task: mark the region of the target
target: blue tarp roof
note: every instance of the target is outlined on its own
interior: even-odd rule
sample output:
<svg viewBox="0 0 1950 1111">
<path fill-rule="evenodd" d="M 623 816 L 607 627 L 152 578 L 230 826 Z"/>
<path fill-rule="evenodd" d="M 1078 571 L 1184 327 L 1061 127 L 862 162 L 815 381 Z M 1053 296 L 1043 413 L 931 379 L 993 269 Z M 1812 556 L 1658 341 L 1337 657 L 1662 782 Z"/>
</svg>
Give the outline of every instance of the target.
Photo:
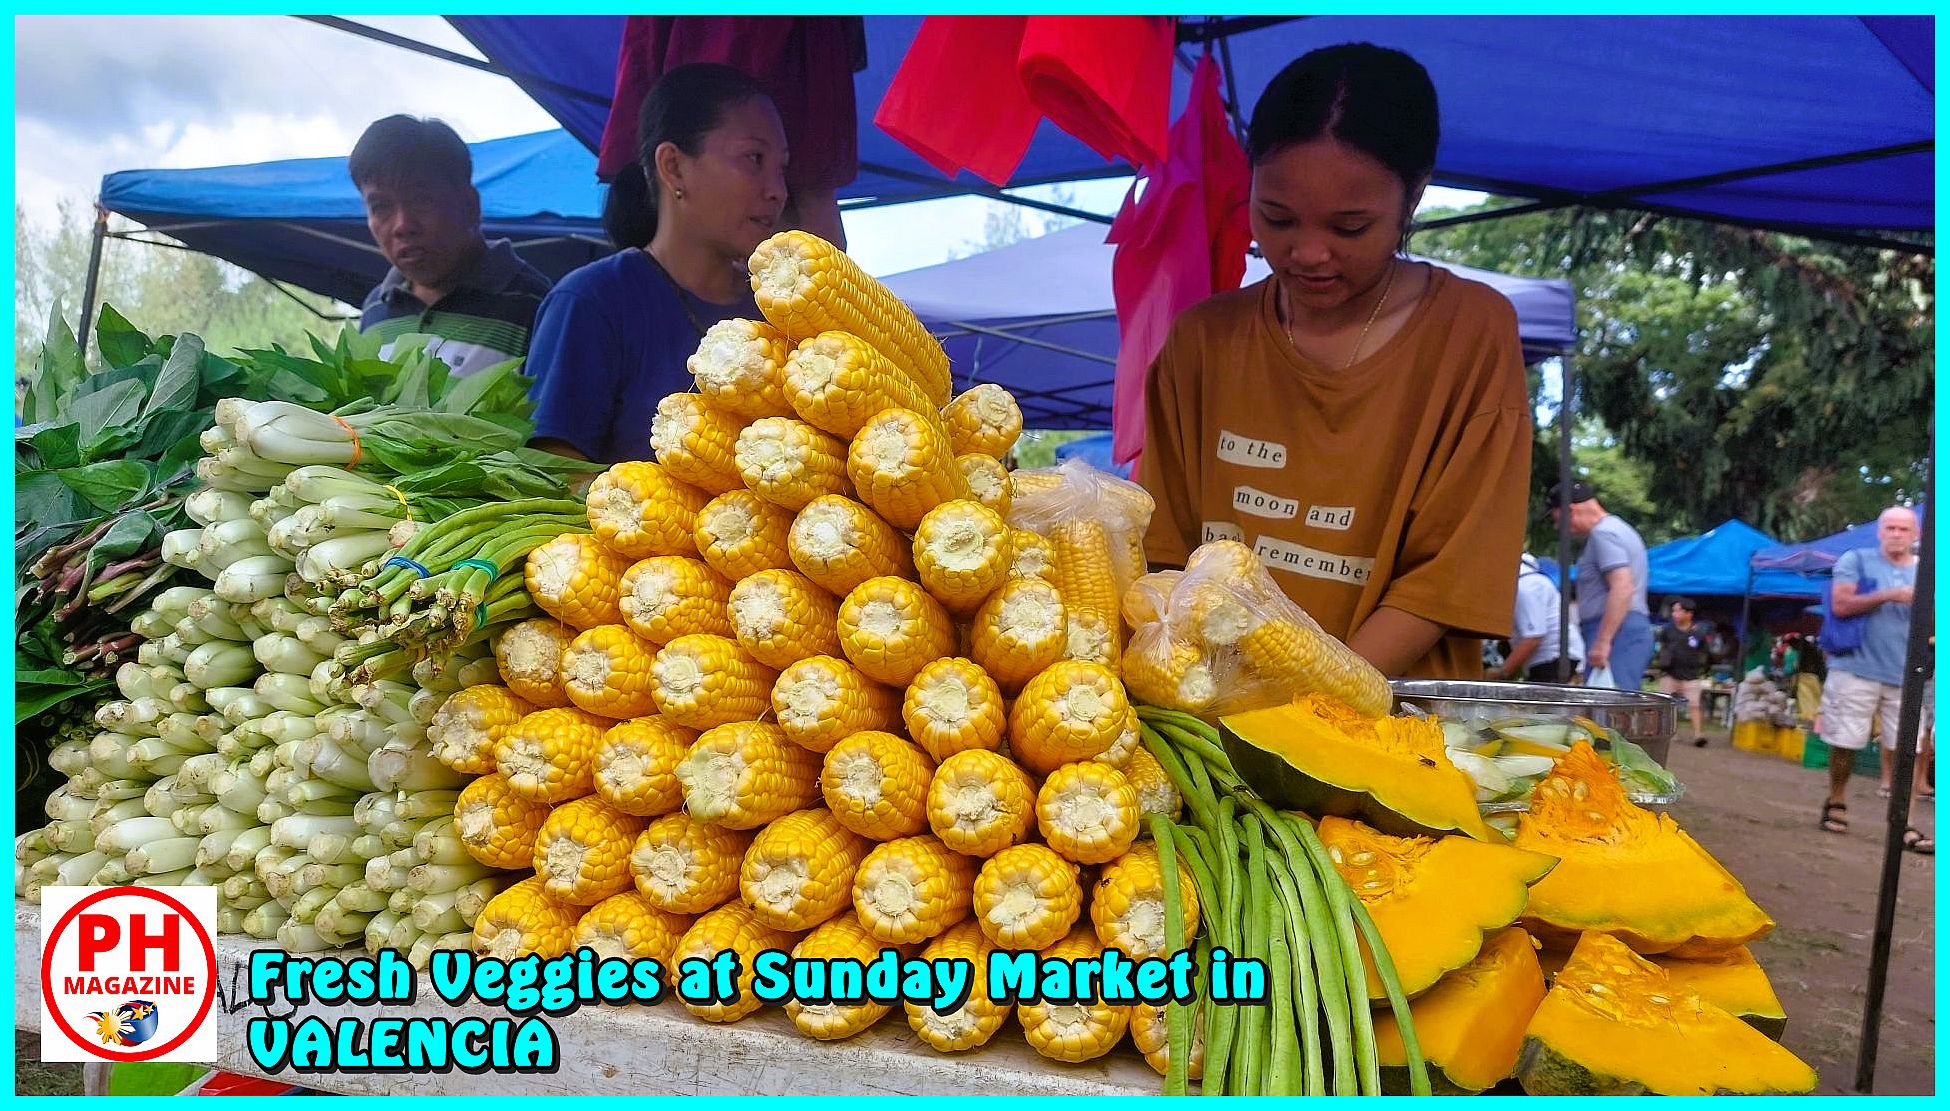
<svg viewBox="0 0 1950 1111">
<path fill-rule="evenodd" d="M 1782 593 L 1820 597 L 1820 579 L 1828 577 L 1840 556 L 1850 550 L 1879 547 L 1877 522 L 1870 521 L 1818 539 L 1797 544 L 1777 545 L 1757 550 L 1752 557 L 1752 565 L 1757 570 L 1755 594 Z M 1769 582 L 1792 582 L 1799 588 L 1791 591 L 1762 590 L 1758 584 L 1765 578 Z M 1925 505 L 1911 506 L 1916 513 L 1920 524 L 1925 522 Z"/>
<path fill-rule="evenodd" d="M 1442 100 L 1444 126 L 1436 182 L 1518 196 L 1654 207 L 1729 221 L 1814 229 L 1926 229 L 1933 226 L 1933 18 L 1929 16 L 1595 16 L 1583 17 L 1315 16 L 1255 23 L 1227 38 L 1232 74 L 1243 109 L 1249 109 L 1275 71 L 1309 48 L 1349 41 L 1369 41 L 1406 50 L 1428 66 Z M 449 16 L 450 22 L 592 148 L 604 127 L 625 16 Z M 892 201 L 962 190 L 981 183 L 967 176 L 952 184 L 871 122 L 921 16 L 868 16 L 869 66 L 856 76 L 862 173 L 842 198 Z M 1010 185 L 1128 173 L 1046 122 Z M 1183 102 L 1188 74 L 1175 70 L 1174 112 Z M 1180 30 L 1194 34 L 1205 21 L 1187 16 Z"/>
<path fill-rule="evenodd" d="M 193 247 L 263 275 L 357 304 L 388 269 L 368 233 L 362 203 L 347 174 L 345 157 L 288 160 L 217 168 L 120 171 L 103 177 L 100 200 L 106 208 Z M 514 238 L 523 256 L 554 277 L 611 252 L 598 224 L 604 188 L 594 178 L 595 157 L 568 133 L 558 130 L 471 144 L 476 183 L 482 193 L 484 225 L 489 235 Z"/>
<path fill-rule="evenodd" d="M 1775 545 L 1775 539 L 1735 518 L 1701 535 L 1671 541 L 1648 549 L 1648 592 L 1656 594 L 1713 595 L 1740 596 L 1748 591 L 1749 561 L 1755 551 Z M 1756 593 L 1768 593 L 1757 587 Z"/>
<path fill-rule="evenodd" d="M 1112 452 L 1112 433 L 1100 432 L 1078 438 L 1056 447 L 1054 455 L 1059 462 L 1076 457 L 1092 467 L 1129 479 L 1134 468 L 1131 464 L 1118 464 L 1114 462 Z"/>
</svg>

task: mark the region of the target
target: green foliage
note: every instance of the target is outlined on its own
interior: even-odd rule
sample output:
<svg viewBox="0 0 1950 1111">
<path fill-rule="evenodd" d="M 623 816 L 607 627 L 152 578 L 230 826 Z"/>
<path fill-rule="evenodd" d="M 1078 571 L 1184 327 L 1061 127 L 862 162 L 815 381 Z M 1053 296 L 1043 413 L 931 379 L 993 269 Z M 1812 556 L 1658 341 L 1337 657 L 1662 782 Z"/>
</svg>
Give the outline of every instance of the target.
<svg viewBox="0 0 1950 1111">
<path fill-rule="evenodd" d="M 1573 443 L 1608 507 L 1630 518 L 1620 500 L 1643 475 L 1646 514 L 1634 522 L 1648 535 L 1692 533 L 1737 516 L 1786 539 L 1813 537 L 1868 518 L 1893 501 L 1920 494 L 1933 390 L 1933 261 L 1926 256 L 1835 245 L 1771 233 L 1630 212 L 1559 211 L 1506 218 L 1421 233 L 1414 248 L 1428 255 L 1504 272 L 1573 279 L 1579 301 L 1578 406 L 1617 447 L 1616 462 L 1591 454 L 1606 443 Z M 1540 428 L 1551 453 L 1539 452 L 1534 504 L 1541 508 L 1556 471 L 1554 438 Z M 1624 462 L 1637 470 L 1600 474 Z"/>
</svg>

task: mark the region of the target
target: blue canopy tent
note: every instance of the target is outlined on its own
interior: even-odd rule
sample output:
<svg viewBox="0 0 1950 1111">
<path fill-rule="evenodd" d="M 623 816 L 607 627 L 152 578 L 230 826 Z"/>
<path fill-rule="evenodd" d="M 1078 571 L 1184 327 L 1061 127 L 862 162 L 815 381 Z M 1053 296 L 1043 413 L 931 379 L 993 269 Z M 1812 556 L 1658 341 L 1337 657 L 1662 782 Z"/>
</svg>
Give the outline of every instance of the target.
<svg viewBox="0 0 1950 1111">
<path fill-rule="evenodd" d="M 388 269 L 367 229 L 363 204 L 348 175 L 345 158 L 314 158 L 212 168 L 119 171 L 103 177 L 99 205 L 145 226 L 146 232 L 166 235 L 195 250 L 217 256 L 273 281 L 290 283 L 356 306 Z M 556 130 L 471 144 L 475 182 L 482 196 L 484 227 L 490 236 L 512 238 L 523 258 L 555 277 L 611 252 L 598 220 L 604 189 L 594 178 L 595 158 L 566 132 Z M 113 233 L 134 241 L 150 241 L 135 233 Z"/>
<path fill-rule="evenodd" d="M 1775 539 L 1737 519 L 1731 519 L 1699 536 L 1682 538 L 1648 549 L 1648 593 L 1737 597 L 1749 592 L 1749 561 L 1755 552 L 1776 544 Z"/>
<path fill-rule="evenodd" d="M 1087 223 L 965 258 L 886 277 L 885 282 L 944 342 L 959 380 L 1001 382 L 1017 394 L 1029 426 L 1044 428 L 1101 428 L 1109 427 L 1114 366 L 1119 340 L 1111 278 L 1114 247 L 1104 242 L 1103 228 Z M 1429 260 L 1465 277 L 1491 285 L 1510 298 L 1516 308 L 1526 356 L 1531 362 L 1570 350 L 1575 342 L 1576 326 L 1572 289 L 1566 281 L 1517 277 Z M 1265 262 L 1250 258 L 1244 280 L 1250 284 L 1268 275 Z"/>
</svg>

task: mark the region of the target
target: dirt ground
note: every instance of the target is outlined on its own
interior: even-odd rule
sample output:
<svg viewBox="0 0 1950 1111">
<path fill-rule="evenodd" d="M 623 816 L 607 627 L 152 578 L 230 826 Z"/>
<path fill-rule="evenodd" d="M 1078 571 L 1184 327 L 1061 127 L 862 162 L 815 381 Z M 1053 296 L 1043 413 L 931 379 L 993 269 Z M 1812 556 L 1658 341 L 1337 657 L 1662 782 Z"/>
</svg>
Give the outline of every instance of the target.
<svg viewBox="0 0 1950 1111">
<path fill-rule="evenodd" d="M 1876 777 L 1858 775 L 1850 781 L 1850 833 L 1836 836 L 1816 828 L 1828 774 L 1773 756 L 1732 749 L 1724 732 L 1713 732 L 1708 749 L 1674 746 L 1669 763 L 1688 791 L 1670 811 L 1676 820 L 1743 882 L 1751 895 L 1776 919 L 1777 929 L 1751 947 L 1770 977 L 1788 1015 L 1785 1044 L 1819 1071 L 1822 1093 L 1853 1093 L 1885 836 L 1887 802 L 1876 797 Z M 1873 1092 L 1877 1094 L 1934 1094 L 1935 962 L 1934 937 L 1934 858 L 1905 853 Z M 1934 803 L 1924 802 L 1910 822 L 1929 833 L 1935 830 Z"/>
</svg>

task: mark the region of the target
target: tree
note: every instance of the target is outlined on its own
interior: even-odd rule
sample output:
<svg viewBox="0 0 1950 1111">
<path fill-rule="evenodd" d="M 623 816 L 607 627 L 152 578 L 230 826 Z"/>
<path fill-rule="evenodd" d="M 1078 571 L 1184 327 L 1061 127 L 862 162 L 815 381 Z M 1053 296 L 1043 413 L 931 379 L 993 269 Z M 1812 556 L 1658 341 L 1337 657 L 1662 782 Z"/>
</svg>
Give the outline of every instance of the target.
<svg viewBox="0 0 1950 1111">
<path fill-rule="evenodd" d="M 961 246 L 950 250 L 949 260 L 968 257 L 1053 232 L 1080 222 L 1077 218 L 1034 210 L 1022 205 L 988 199 L 985 203 L 983 236 L 976 240 L 965 240 Z M 1073 205 L 1075 197 L 1074 189 L 1066 184 L 1049 187 L 1045 199 L 1059 205 Z"/>
<path fill-rule="evenodd" d="M 1623 458 L 1645 469 L 1653 518 L 1685 532 L 1701 531 L 1735 516 L 1783 537 L 1817 536 L 1865 519 L 1894 500 L 1920 494 L 1933 392 L 1933 262 L 1928 256 L 1823 243 L 1785 235 L 1641 213 L 1573 210 L 1503 218 L 1421 233 L 1415 249 L 1436 257 L 1510 273 L 1571 278 L 1578 295 L 1577 405 L 1614 438 Z M 1535 491 L 1539 510 L 1556 472 L 1554 453 L 1544 467 L 1542 452 Z M 1578 443 L 1581 463 L 1591 445 Z"/>
</svg>

